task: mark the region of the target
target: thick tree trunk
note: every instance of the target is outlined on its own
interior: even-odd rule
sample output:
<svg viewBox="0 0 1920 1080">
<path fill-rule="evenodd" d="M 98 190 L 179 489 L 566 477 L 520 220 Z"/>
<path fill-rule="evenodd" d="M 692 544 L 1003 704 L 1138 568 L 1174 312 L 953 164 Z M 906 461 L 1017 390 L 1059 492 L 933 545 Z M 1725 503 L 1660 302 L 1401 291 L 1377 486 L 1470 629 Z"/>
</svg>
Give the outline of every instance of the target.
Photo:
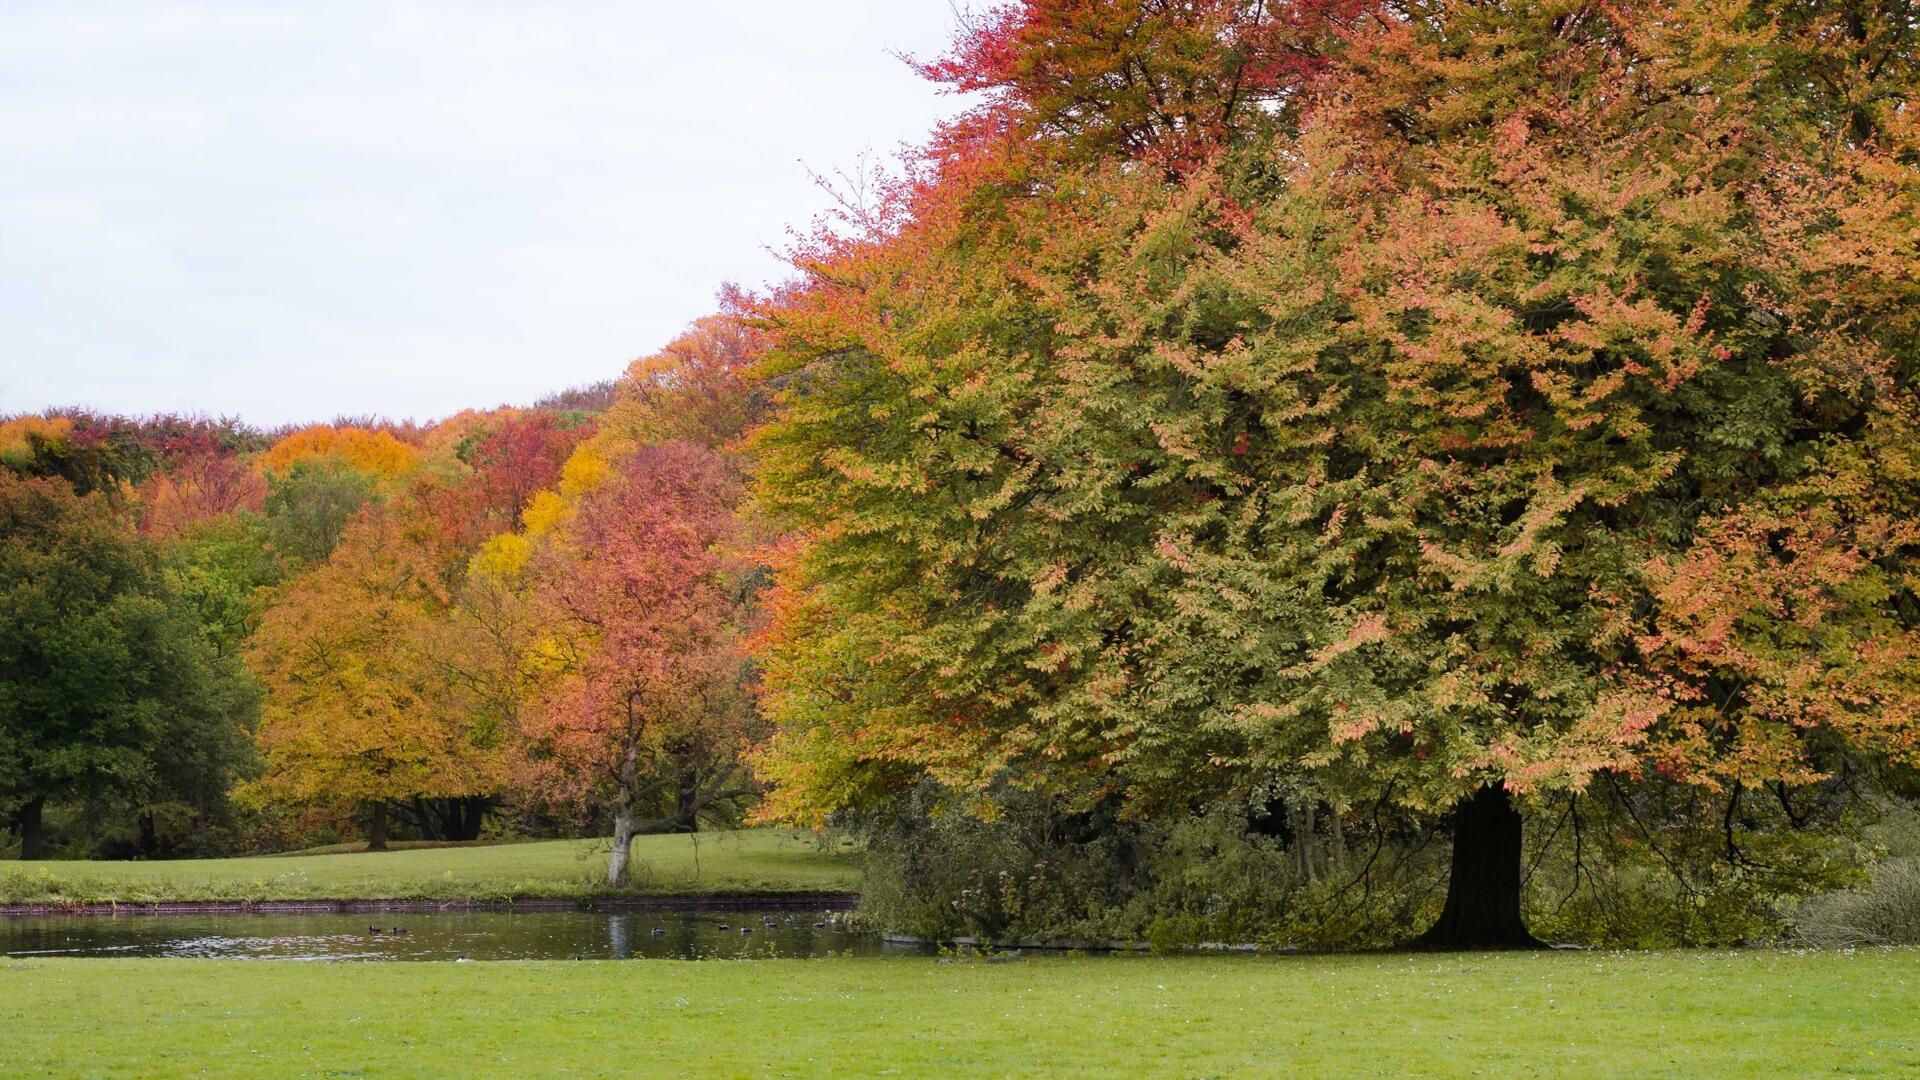
<svg viewBox="0 0 1920 1080">
<path fill-rule="evenodd" d="M 150 810 L 141 814 L 139 820 L 139 849 L 146 858 L 155 858 L 159 852 L 159 843 L 155 816 Z"/>
<path fill-rule="evenodd" d="M 488 796 L 454 796 L 456 797 L 416 798 L 414 815 L 419 824 L 422 839 L 458 842 L 478 839 L 488 801 Z"/>
<path fill-rule="evenodd" d="M 371 807 L 371 822 L 369 827 L 367 851 L 386 851 L 388 847 L 387 807 L 384 801 L 375 801 Z"/>
<path fill-rule="evenodd" d="M 624 887 L 628 884 L 631 843 L 635 832 L 633 813 L 630 805 L 623 804 L 615 808 L 612 847 L 607 880 L 609 885 L 615 887 Z"/>
<path fill-rule="evenodd" d="M 1522 820 L 1503 785 L 1483 786 L 1458 805 L 1454 816 L 1452 863 L 1446 902 L 1438 921 L 1410 945 L 1416 948 L 1443 950 L 1523 949 L 1544 947 L 1526 929 L 1521 913 Z"/>
<path fill-rule="evenodd" d="M 487 796 L 468 796 L 457 800 L 457 820 L 452 832 L 452 839 L 460 841 L 472 841 L 479 838 L 487 806 L 488 800 Z"/>
<path fill-rule="evenodd" d="M 21 841 L 20 859 L 25 860 L 41 860 L 48 856 L 44 830 L 43 814 L 45 799 L 40 796 L 24 804 L 16 811 L 15 822 Z"/>
</svg>

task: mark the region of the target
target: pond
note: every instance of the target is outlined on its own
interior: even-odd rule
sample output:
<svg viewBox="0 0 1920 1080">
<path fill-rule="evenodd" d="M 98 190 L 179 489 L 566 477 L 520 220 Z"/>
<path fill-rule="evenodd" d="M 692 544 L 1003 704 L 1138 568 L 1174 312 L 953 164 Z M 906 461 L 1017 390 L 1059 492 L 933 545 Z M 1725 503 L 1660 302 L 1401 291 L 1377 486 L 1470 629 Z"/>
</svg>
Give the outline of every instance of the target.
<svg viewBox="0 0 1920 1080">
<path fill-rule="evenodd" d="M 488 912 L 379 914 L 52 916 L 0 917 L 0 956 L 110 956 L 353 961 L 616 959 L 750 959 L 856 955 L 911 955 L 922 949 L 883 942 L 878 935 L 848 930 L 825 911 L 786 910 L 492 913 Z"/>
</svg>

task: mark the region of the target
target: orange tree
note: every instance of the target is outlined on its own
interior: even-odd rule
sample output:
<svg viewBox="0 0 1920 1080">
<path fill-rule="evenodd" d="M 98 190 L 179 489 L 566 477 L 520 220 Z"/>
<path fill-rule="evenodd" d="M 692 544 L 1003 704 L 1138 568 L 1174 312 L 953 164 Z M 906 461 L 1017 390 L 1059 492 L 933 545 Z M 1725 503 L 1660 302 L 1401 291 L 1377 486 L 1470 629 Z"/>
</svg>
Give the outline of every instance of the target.
<svg viewBox="0 0 1920 1080">
<path fill-rule="evenodd" d="M 760 756 L 777 814 L 813 819 L 929 774 L 965 791 L 1007 776 L 1148 812 L 1238 790 L 1273 770 L 1309 777 L 1318 789 L 1452 817 L 1454 873 L 1431 946 L 1531 945 L 1520 911 L 1521 800 L 1650 775 L 1721 792 L 1814 781 L 1850 753 L 1913 762 L 1920 755 L 1916 353 L 1920 210 L 1912 12 L 1841 4 L 1377 5 L 1322 23 L 1272 106 L 1147 170 L 1098 141 L 1022 123 L 1061 106 L 1000 73 L 1113 63 L 1113 53 L 1081 48 L 1011 63 L 1019 49 L 1057 50 L 1101 6 L 1033 0 L 966 46 L 999 92 L 962 142 L 945 136 L 870 224 L 802 252 L 803 283 L 765 306 L 779 411 L 756 435 L 762 506 L 794 531 L 763 652 L 775 738 Z M 1028 151 L 1049 139 L 1081 139 L 1072 153 Z M 1259 4 L 1260 18 L 1311 10 Z"/>
<path fill-rule="evenodd" d="M 317 425 L 292 432 L 275 442 L 260 458 L 268 488 L 263 503 L 270 539 L 281 558 L 297 566 L 324 562 L 354 515 L 369 503 L 379 503 L 417 478 L 421 455 L 416 447 L 396 439 L 390 431 L 354 426 Z"/>
<path fill-rule="evenodd" d="M 766 393 L 750 379 L 750 370 L 765 349 L 763 337 L 744 321 L 721 314 L 700 318 L 657 353 L 634 361 L 618 384 L 620 392 L 604 416 L 605 442 L 634 446 L 673 441 L 693 442 L 717 451 L 726 448 L 766 411 Z"/>
</svg>

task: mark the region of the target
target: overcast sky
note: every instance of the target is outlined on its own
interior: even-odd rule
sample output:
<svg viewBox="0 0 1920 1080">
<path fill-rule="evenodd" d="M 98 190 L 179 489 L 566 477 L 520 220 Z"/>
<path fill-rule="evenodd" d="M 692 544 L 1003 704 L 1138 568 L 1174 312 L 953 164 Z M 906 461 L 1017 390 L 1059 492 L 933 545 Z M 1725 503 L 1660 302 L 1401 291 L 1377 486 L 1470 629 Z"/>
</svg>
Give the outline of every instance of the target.
<svg viewBox="0 0 1920 1080">
<path fill-rule="evenodd" d="M 550 391 L 611 377 L 712 307 L 720 282 L 761 283 L 783 275 L 770 249 L 828 205 L 808 174 L 855 167 L 864 151 L 885 158 L 955 107 L 889 54 L 937 54 L 954 24 L 949 0 L 731 0 L 725 3 L 116 4 L 0 1 L 0 414 L 78 403 L 111 412 L 237 414 L 262 426 L 367 413 L 427 419 L 466 407 L 528 402 Z"/>
</svg>

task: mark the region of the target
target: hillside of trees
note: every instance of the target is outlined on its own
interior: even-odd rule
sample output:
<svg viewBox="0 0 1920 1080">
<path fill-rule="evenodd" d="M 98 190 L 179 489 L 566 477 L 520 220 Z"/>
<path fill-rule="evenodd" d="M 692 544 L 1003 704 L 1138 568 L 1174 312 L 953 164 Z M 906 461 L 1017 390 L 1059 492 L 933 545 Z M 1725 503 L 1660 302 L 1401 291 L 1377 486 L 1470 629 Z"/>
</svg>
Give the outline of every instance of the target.
<svg viewBox="0 0 1920 1080">
<path fill-rule="evenodd" d="M 612 384 L 563 393 L 530 407 L 463 413 L 428 425 L 355 418 L 267 433 L 230 419 L 115 417 L 67 409 L 0 422 L 4 679 L 0 679 L 0 809 L 21 858 L 209 855 L 274 850 L 362 837 L 377 850 L 391 838 L 459 841 L 493 833 L 561 835 L 619 820 L 632 832 L 736 821 L 755 788 L 738 761 L 751 727 L 742 650 L 753 586 L 747 570 L 708 552 L 716 536 L 732 533 L 743 486 L 736 441 L 761 397 L 741 379 L 756 338 L 733 323 L 707 320 Z"/>
</svg>

